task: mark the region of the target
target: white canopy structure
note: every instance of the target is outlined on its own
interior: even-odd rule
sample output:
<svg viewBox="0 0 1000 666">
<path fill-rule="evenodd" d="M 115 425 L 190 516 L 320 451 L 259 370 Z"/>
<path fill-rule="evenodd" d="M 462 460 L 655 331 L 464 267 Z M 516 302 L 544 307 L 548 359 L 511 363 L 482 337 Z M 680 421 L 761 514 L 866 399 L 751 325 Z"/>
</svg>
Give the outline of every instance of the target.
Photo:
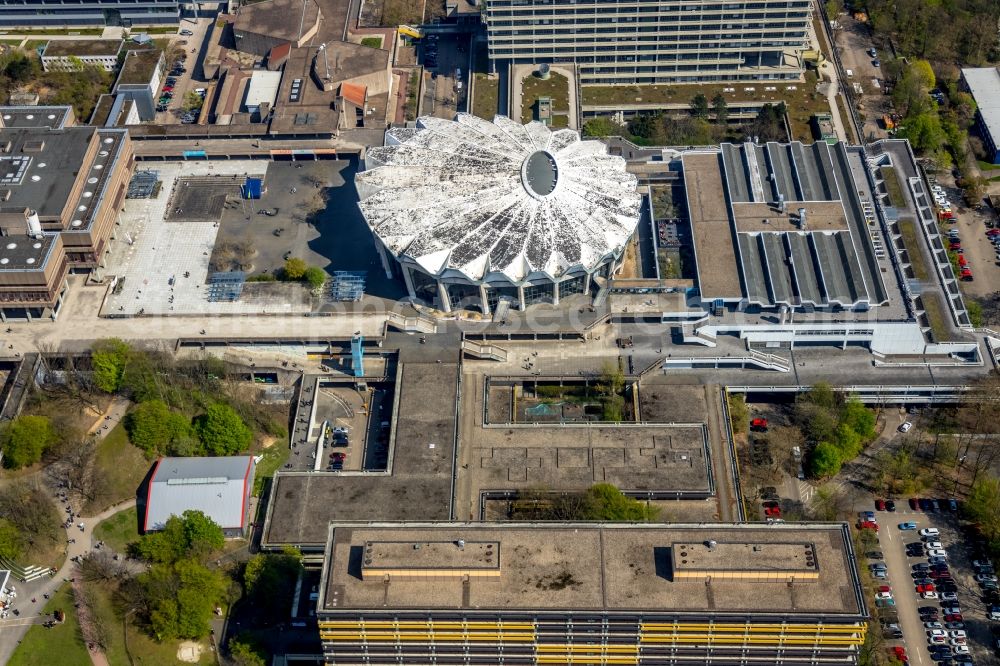
<svg viewBox="0 0 1000 666">
<path fill-rule="evenodd" d="M 412 296 L 436 301 L 447 311 L 453 301 L 472 300 L 486 312 L 501 299 L 522 307 L 534 302 L 558 302 L 560 283 L 571 292 L 589 292 L 591 275 L 608 274 L 635 230 L 641 205 L 636 178 L 626 171 L 625 159 L 609 155 L 605 143 L 581 140 L 578 132 L 567 129 L 553 131 L 538 121 L 523 125 L 499 115 L 492 122 L 461 113 L 452 121 L 431 117 L 419 118 L 416 129 L 390 129 L 384 146 L 367 150 L 365 168 L 356 178 L 362 213 L 377 238 L 387 272 L 401 271 Z"/>
</svg>

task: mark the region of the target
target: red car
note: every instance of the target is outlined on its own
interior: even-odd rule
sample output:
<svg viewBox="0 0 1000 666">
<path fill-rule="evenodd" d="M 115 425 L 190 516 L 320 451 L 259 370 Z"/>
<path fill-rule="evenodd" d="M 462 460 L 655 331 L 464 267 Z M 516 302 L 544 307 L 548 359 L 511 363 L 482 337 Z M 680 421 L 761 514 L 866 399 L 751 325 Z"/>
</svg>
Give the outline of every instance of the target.
<svg viewBox="0 0 1000 666">
<path fill-rule="evenodd" d="M 162 90 L 165 92 L 173 91 L 174 90 L 173 86 L 167 85 L 162 88 Z"/>
<path fill-rule="evenodd" d="M 859 529 L 871 529 L 877 532 L 879 528 L 877 523 L 872 521 L 859 521 L 858 526 Z"/>
<path fill-rule="evenodd" d="M 876 510 L 881 511 L 885 511 L 886 509 L 886 504 L 884 500 L 880 499 L 879 499 L 875 501 L 875 504 Z"/>
<path fill-rule="evenodd" d="M 753 418 L 750 423 L 750 430 L 754 432 L 766 432 L 768 427 L 768 422 L 766 418 Z"/>
<path fill-rule="evenodd" d="M 342 452 L 333 452 L 330 457 L 332 461 L 343 462 L 346 458 L 346 454 Z"/>
<path fill-rule="evenodd" d="M 765 516 L 773 518 L 781 518 L 781 511 L 780 507 L 778 503 L 773 501 L 767 501 L 763 505 Z"/>
<path fill-rule="evenodd" d="M 945 614 L 944 618 L 946 622 L 964 622 L 963 614 Z"/>
<path fill-rule="evenodd" d="M 911 498 L 908 500 L 909 504 L 909 505 L 912 510 L 920 510 L 919 501 L 917 498 Z"/>
<path fill-rule="evenodd" d="M 996 228 L 994 228 L 986 231 L 986 235 L 989 237 L 994 237 L 998 235 L 1000 235 L 1000 229 Z"/>
<path fill-rule="evenodd" d="M 958 265 L 961 267 L 965 267 L 968 265 L 968 261 L 965 257 L 964 255 L 959 255 L 958 260 Z"/>
<path fill-rule="evenodd" d="M 883 592 L 887 593 L 891 592 L 891 587 L 887 585 L 882 585 L 878 587 L 878 592 Z"/>
<path fill-rule="evenodd" d="M 933 592 L 937 590 L 933 584 L 922 584 L 917 586 L 916 587 L 916 592 L 918 593 L 929 592 Z"/>
<path fill-rule="evenodd" d="M 889 654 L 905 664 L 905 663 L 909 663 L 908 657 L 905 650 L 902 646 L 894 646 L 889 649 Z"/>
<path fill-rule="evenodd" d="M 954 251 L 957 250 L 961 249 L 961 245 L 960 242 L 951 242 L 949 245 L 949 249 Z"/>
</svg>

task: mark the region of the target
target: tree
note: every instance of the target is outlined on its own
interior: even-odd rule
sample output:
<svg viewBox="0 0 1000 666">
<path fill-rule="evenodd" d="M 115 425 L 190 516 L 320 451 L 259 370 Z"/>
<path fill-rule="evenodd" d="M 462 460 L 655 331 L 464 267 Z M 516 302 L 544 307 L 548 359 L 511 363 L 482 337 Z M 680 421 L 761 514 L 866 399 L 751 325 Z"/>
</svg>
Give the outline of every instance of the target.
<svg viewBox="0 0 1000 666">
<path fill-rule="evenodd" d="M 707 97 L 701 93 L 697 93 L 692 99 L 690 103 L 692 115 L 697 118 L 704 119 L 708 118 L 709 108 L 709 103 Z"/>
<path fill-rule="evenodd" d="M 650 521 L 655 519 L 658 513 L 658 509 L 626 496 L 614 485 L 605 483 L 595 485 L 588 489 L 586 496 L 587 501 L 584 518 L 588 520 L 621 521 Z"/>
<path fill-rule="evenodd" d="M 825 441 L 819 443 L 813 450 L 809 458 L 809 467 L 811 476 L 818 478 L 826 478 L 835 475 L 840 469 L 842 465 L 841 451 L 837 445 Z"/>
<path fill-rule="evenodd" d="M 327 273 L 319 267 L 311 266 L 306 268 L 303 275 L 303 280 L 310 285 L 311 288 L 316 289 L 320 289 L 325 284 L 327 277 Z"/>
<path fill-rule="evenodd" d="M 622 127 L 609 118 L 605 117 L 599 117 L 584 122 L 583 131 L 584 136 L 589 137 L 603 138 L 604 137 L 622 134 Z"/>
<path fill-rule="evenodd" d="M 15 560 L 22 554 L 24 547 L 23 539 L 20 531 L 15 524 L 4 518 L 0 518 L 0 558 L 10 561 Z"/>
<path fill-rule="evenodd" d="M 206 413 L 196 418 L 194 422 L 194 430 L 209 456 L 217 456 L 232 455 L 248 449 L 253 437 L 253 433 L 235 411 L 229 406 L 223 403 L 214 403 L 207 408 Z"/>
<path fill-rule="evenodd" d="M 4 456 L 3 463 L 7 468 L 18 469 L 39 462 L 45 450 L 58 441 L 58 437 L 48 417 L 42 416 L 20 416 L 4 426 L 0 434 L 0 447 L 3 451 Z"/>
<path fill-rule="evenodd" d="M 200 110 L 205 100 L 197 92 L 191 91 L 185 95 L 182 107 L 185 111 L 195 111 Z"/>
<path fill-rule="evenodd" d="M 659 122 L 660 118 L 659 114 L 640 113 L 630 120 L 627 125 L 630 134 L 648 140 L 652 140 L 659 134 Z"/>
<path fill-rule="evenodd" d="M 173 411 L 161 400 L 149 400 L 138 405 L 125 419 L 125 426 L 131 442 L 151 456 L 174 453 L 175 444 L 191 438 L 191 424 L 184 415 Z"/>
<path fill-rule="evenodd" d="M 117 393 L 121 387 L 131 349 L 128 344 L 117 338 L 111 338 L 97 341 L 92 348 L 91 361 L 94 373 L 94 385 L 100 390 L 106 393 Z"/>
<path fill-rule="evenodd" d="M 843 4 L 841 0 L 828 0 L 825 4 L 825 12 L 828 20 L 832 21 L 836 20 L 839 15 L 843 10 Z"/>
<path fill-rule="evenodd" d="M 136 552 L 142 558 L 155 563 L 172 564 L 186 558 L 204 559 L 222 548 L 225 542 L 222 529 L 202 512 L 195 510 L 187 510 L 180 517 L 171 515 L 161 531 L 144 534 L 136 545 Z"/>
<path fill-rule="evenodd" d="M 281 554 L 258 554 L 251 557 L 247 562 L 244 570 L 243 581 L 248 600 L 267 621 L 279 621 L 287 616 L 290 611 L 296 583 L 302 570 L 301 553 L 293 548 L 286 548 Z"/>
<path fill-rule="evenodd" d="M 715 120 L 720 124 L 725 123 L 728 117 L 728 107 L 726 99 L 722 93 L 717 93 L 712 100 L 712 108 L 715 116 Z"/>
<path fill-rule="evenodd" d="M 24 551 L 47 548 L 64 543 L 65 533 L 61 527 L 61 518 L 47 491 L 37 481 L 17 480 L 0 489 L 0 518 L 4 519 L 16 527 L 20 535 Z"/>
<path fill-rule="evenodd" d="M 304 260 L 296 257 L 290 257 L 284 261 L 283 274 L 284 279 L 292 281 L 301 280 L 304 276 L 307 269 L 307 265 Z"/>
<path fill-rule="evenodd" d="M 976 481 L 969 496 L 964 504 L 964 510 L 968 518 L 972 521 L 978 523 L 980 531 L 989 542 L 992 550 L 996 551 L 1000 546 L 1000 479 L 991 475 L 982 477 Z"/>
<path fill-rule="evenodd" d="M 230 639 L 227 645 L 229 650 L 231 659 L 239 666 L 265 666 L 266 652 L 255 642 L 248 636 L 241 635 L 235 638 Z"/>
</svg>

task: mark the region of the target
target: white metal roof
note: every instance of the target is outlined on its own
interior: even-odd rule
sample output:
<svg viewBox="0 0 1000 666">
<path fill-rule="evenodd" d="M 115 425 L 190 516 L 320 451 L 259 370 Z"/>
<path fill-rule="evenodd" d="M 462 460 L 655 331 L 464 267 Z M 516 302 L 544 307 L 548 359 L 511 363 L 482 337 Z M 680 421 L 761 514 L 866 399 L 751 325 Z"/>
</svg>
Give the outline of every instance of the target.
<svg viewBox="0 0 1000 666">
<path fill-rule="evenodd" d="M 987 67 L 983 68 L 966 68 L 962 69 L 963 76 L 974 98 L 987 130 L 995 142 L 1000 142 L 1000 70 L 995 67 Z"/>
<path fill-rule="evenodd" d="M 489 273 L 501 273 L 516 282 L 537 271 L 557 277 L 576 265 L 589 269 L 622 248 L 637 226 L 641 201 L 635 176 L 627 172 L 624 158 L 608 155 L 606 145 L 598 141 L 582 141 L 577 131 L 566 129 L 552 131 L 538 121 L 523 125 L 499 115 L 492 122 L 461 113 L 452 121 L 426 116 L 417 120 L 417 129 L 389 129 L 385 146 L 367 150 L 366 171 L 357 175 L 361 211 L 370 227 L 393 253 L 410 257 L 433 275 L 454 269 L 477 281 Z"/>
<path fill-rule="evenodd" d="M 251 472 L 253 458 L 249 456 L 230 456 L 226 457 L 182 457 L 164 458 L 159 461 L 149 484 L 144 529 L 149 530 L 162 529 L 168 519 L 174 515 L 180 516 L 186 510 L 200 510 L 224 529 L 242 528 L 249 517 L 244 515 L 244 499 L 253 481 Z"/>
<path fill-rule="evenodd" d="M 277 96 L 282 75 L 281 71 L 254 70 L 247 88 L 245 106 L 249 108 L 254 107 L 259 107 L 262 103 L 266 103 L 273 107 Z"/>
</svg>

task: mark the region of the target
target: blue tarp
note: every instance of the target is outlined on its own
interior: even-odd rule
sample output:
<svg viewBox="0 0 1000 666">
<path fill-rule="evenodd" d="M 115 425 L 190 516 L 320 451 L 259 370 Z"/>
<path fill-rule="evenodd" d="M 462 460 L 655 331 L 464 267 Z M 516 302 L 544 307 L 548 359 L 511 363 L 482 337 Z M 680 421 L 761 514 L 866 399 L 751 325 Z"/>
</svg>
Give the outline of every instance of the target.
<svg viewBox="0 0 1000 666">
<path fill-rule="evenodd" d="M 263 191 L 263 180 L 260 178 L 254 178 L 248 177 L 242 187 L 242 195 L 244 199 L 260 199 Z"/>
</svg>

